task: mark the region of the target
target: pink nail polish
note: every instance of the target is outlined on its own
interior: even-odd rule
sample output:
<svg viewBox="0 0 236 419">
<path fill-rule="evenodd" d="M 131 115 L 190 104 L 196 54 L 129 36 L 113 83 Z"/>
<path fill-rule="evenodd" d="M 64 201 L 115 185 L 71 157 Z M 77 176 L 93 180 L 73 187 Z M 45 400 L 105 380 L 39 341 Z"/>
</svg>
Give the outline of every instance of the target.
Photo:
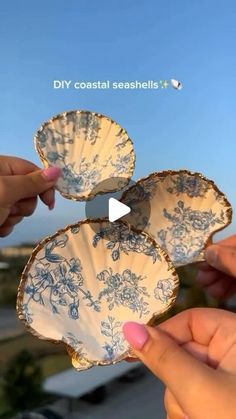
<svg viewBox="0 0 236 419">
<path fill-rule="evenodd" d="M 125 337 L 125 338 L 134 349 L 141 350 L 148 339 L 149 335 L 146 328 L 143 324 L 141 324 L 134 322 L 125 322 L 123 326 L 123 333 Z"/>
<path fill-rule="evenodd" d="M 60 177 L 61 173 L 61 169 L 57 167 L 49 167 L 43 170 L 43 175 L 46 177 L 47 181 L 54 181 L 56 180 Z"/>
</svg>

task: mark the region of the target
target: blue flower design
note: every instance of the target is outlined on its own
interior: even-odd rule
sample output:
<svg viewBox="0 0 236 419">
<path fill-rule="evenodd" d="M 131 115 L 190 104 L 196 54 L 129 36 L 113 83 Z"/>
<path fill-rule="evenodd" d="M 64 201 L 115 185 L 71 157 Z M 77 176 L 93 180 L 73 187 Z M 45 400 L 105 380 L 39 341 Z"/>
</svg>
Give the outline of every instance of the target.
<svg viewBox="0 0 236 419">
<path fill-rule="evenodd" d="M 71 303 L 68 308 L 69 317 L 73 319 L 73 320 L 77 320 L 79 317 L 79 303 L 78 301 L 75 303 Z"/>
<path fill-rule="evenodd" d="M 83 131 L 85 135 L 85 139 L 87 140 L 93 145 L 95 144 L 97 139 L 101 124 L 100 119 L 98 116 L 89 112 L 83 112 L 85 113 L 78 114 L 76 120 L 76 130 L 83 130 Z"/>
<path fill-rule="evenodd" d="M 82 267 L 80 259 L 73 258 L 66 262 L 61 255 L 54 253 L 55 247 L 64 247 L 68 239 L 68 235 L 62 235 L 47 243 L 45 250 L 45 256 L 41 257 L 39 261 L 35 265 L 35 270 L 34 275 L 30 275 L 30 280 L 25 289 L 25 294 L 28 298 L 24 305 L 24 310 L 25 316 L 29 317 L 27 311 L 31 300 L 42 305 L 49 304 L 51 308 L 51 312 L 56 315 L 60 313 L 60 307 L 68 307 L 68 317 L 74 320 L 79 319 L 79 313 L 80 297 L 87 302 L 87 306 L 91 307 L 98 312 L 100 311 L 100 302 L 92 297 L 91 292 L 84 288 L 84 279 L 82 273 Z M 32 323 L 33 321 L 33 314 L 30 317 Z"/>
<path fill-rule="evenodd" d="M 119 260 L 121 252 L 128 254 L 131 252 L 142 253 L 146 255 L 151 257 L 154 264 L 157 260 L 161 260 L 161 255 L 156 247 L 150 239 L 146 236 L 135 232 L 130 230 L 127 226 L 119 223 L 113 223 L 106 227 L 101 227 L 99 231 L 94 235 L 93 240 L 93 246 L 96 247 L 101 239 L 105 238 L 107 242 L 106 247 L 111 250 L 111 254 L 113 261 Z"/>
<path fill-rule="evenodd" d="M 199 176 L 195 176 L 184 172 L 177 175 L 172 175 L 171 180 L 173 186 L 168 188 L 167 191 L 178 196 L 181 194 L 186 193 L 189 197 L 193 198 L 194 197 L 204 197 L 209 189 L 209 182 Z"/>
<path fill-rule="evenodd" d="M 69 271 L 72 273 L 76 274 L 80 274 L 82 270 L 82 268 L 81 261 L 77 258 L 78 259 L 72 258 L 70 261 L 70 266 Z"/>
<path fill-rule="evenodd" d="M 154 290 L 154 294 L 156 299 L 158 299 L 163 303 L 168 303 L 173 295 L 173 294 L 175 287 L 175 283 L 173 279 L 172 278 L 168 278 L 168 279 L 159 280 L 157 283 L 156 287 Z"/>
<path fill-rule="evenodd" d="M 116 172 L 116 177 L 118 173 L 118 175 L 122 175 L 122 174 L 127 172 L 129 168 L 131 157 L 130 155 L 121 155 L 119 153 L 115 162 L 112 162 L 112 159 L 111 161 L 111 165 L 115 168 Z M 115 177 L 115 174 L 114 175 Z"/>
<path fill-rule="evenodd" d="M 74 333 L 70 332 L 69 331 L 66 335 L 62 336 L 61 341 L 68 345 L 75 350 L 76 354 L 79 356 L 81 364 L 83 363 L 83 357 L 87 357 L 87 355 L 83 346 L 83 342 L 77 339 L 77 337 L 75 337 Z"/>
<path fill-rule="evenodd" d="M 55 120 L 45 124 L 36 136 L 36 145 L 41 157 L 51 165 L 58 165 L 62 170 L 62 175 L 57 182 L 57 188 L 64 195 L 80 197 L 88 197 L 93 189 L 97 186 L 103 176 L 103 170 L 109 166 L 114 169 L 114 173 L 110 173 L 110 176 L 124 175 L 132 170 L 134 156 L 132 151 L 130 154 L 130 141 L 127 135 L 119 129 L 119 134 L 115 134 L 122 147 L 117 147 L 116 141 L 108 154 L 104 156 L 100 153 L 102 136 L 100 136 L 101 127 L 104 122 L 104 118 L 100 115 L 94 113 L 81 111 L 82 112 L 69 112 L 58 116 Z M 92 146 L 97 145 L 96 147 L 92 147 L 89 156 L 83 157 L 83 150 L 79 160 L 76 156 L 72 159 L 71 146 L 76 141 L 88 142 Z M 125 147 L 125 150 L 118 151 Z M 126 146 L 129 151 L 126 152 Z"/>
<path fill-rule="evenodd" d="M 53 283 L 53 278 L 51 272 L 48 270 L 49 264 L 46 264 L 46 265 L 40 262 L 35 265 L 36 274 L 35 277 L 37 279 L 43 283 L 43 286 L 49 285 Z"/>
<path fill-rule="evenodd" d="M 24 317 L 28 324 L 31 324 L 33 321 L 32 317 L 32 313 L 29 312 L 29 308 L 27 304 L 23 304 L 22 309 L 22 313 Z"/>
<path fill-rule="evenodd" d="M 121 328 L 122 327 L 122 323 L 118 321 L 116 321 L 114 317 L 110 316 L 108 316 L 107 321 L 102 321 L 101 324 L 101 334 L 105 335 L 110 340 L 103 345 L 103 349 L 105 350 L 104 360 L 107 361 L 112 361 L 114 360 L 116 355 L 119 351 L 123 351 L 125 347 L 124 344 L 124 339 Z"/>
<path fill-rule="evenodd" d="M 212 220 L 214 220 L 214 215 L 211 210 L 209 211 L 201 211 L 203 212 L 195 211 L 191 211 L 189 215 L 189 221 L 191 222 L 192 226 L 195 230 L 199 230 L 202 231 L 207 230 L 210 226 L 212 222 Z M 215 224 L 215 221 L 213 221 L 214 222 Z"/>
<path fill-rule="evenodd" d="M 144 300 L 144 297 L 149 297 L 146 287 L 140 285 L 140 283 L 145 277 L 139 275 L 139 276 L 132 272 L 128 269 L 124 270 L 121 274 L 117 273 L 113 273 L 112 268 L 108 268 L 97 275 L 98 280 L 103 282 L 105 286 L 99 294 L 98 300 L 105 298 L 108 304 L 109 311 L 111 310 L 116 306 L 121 306 L 127 307 L 133 312 L 138 312 L 140 318 L 145 314 L 149 314 L 148 307 L 148 302 Z"/>
<path fill-rule="evenodd" d="M 41 298 L 41 294 L 37 291 L 37 286 L 34 286 L 31 285 L 27 286 L 25 290 L 26 294 L 27 294 L 36 302 L 40 302 L 41 304 L 43 303 Z"/>
<path fill-rule="evenodd" d="M 50 163 L 55 164 L 59 161 L 57 160 L 60 160 L 60 156 L 58 152 L 52 151 L 50 152 L 48 152 L 47 155 L 47 159 L 48 159 Z"/>
<path fill-rule="evenodd" d="M 31 296 L 33 296 L 35 292 L 35 287 L 31 285 L 28 285 L 25 289 L 25 293 Z"/>
<path fill-rule="evenodd" d="M 222 210 L 220 216 L 218 216 L 211 210 L 207 211 L 193 210 L 190 206 L 186 208 L 184 202 L 180 200 L 172 212 L 164 207 L 163 212 L 164 217 L 168 220 L 170 225 L 166 229 L 162 229 L 157 232 L 158 239 L 161 246 L 169 255 L 176 266 L 183 265 L 188 262 L 189 259 L 198 257 L 205 245 L 205 241 L 209 236 L 212 227 L 216 225 L 225 225 L 225 216 Z"/>
</svg>

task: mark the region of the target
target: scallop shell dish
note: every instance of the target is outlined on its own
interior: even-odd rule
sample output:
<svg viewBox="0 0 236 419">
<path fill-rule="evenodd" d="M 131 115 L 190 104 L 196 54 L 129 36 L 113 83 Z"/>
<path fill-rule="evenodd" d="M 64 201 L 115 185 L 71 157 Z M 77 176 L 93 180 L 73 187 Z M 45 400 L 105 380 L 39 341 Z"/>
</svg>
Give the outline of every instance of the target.
<svg viewBox="0 0 236 419">
<path fill-rule="evenodd" d="M 139 181 L 124 193 L 121 199 L 125 204 L 132 207 L 132 212 L 129 217 L 129 223 L 134 224 L 141 223 L 147 201 L 149 202 L 150 208 L 150 214 L 148 222 L 145 229 L 169 255 L 175 267 L 183 266 L 192 263 L 204 260 L 204 250 L 212 235 L 216 232 L 227 226 L 231 221 L 232 211 L 230 204 L 222 192 L 218 189 L 214 183 L 198 173 L 192 173 L 186 170 L 170 171 L 154 173 Z"/>
<path fill-rule="evenodd" d="M 62 168 L 62 175 L 57 184 L 57 189 L 63 196 L 67 198 L 81 201 L 91 199 L 97 194 L 106 193 L 117 189 L 121 189 L 128 184 L 133 173 L 135 162 L 135 156 L 132 142 L 127 133 L 119 124 L 107 117 L 97 113 L 85 111 L 72 111 L 60 114 L 54 117 L 43 125 L 38 131 L 35 136 L 35 141 L 36 149 L 42 162 L 46 167 L 51 166 L 56 166 Z M 106 184 L 106 190 L 96 190 L 96 186 L 101 184 L 101 182 L 110 178 L 113 180 L 110 189 L 108 181 Z"/>
<path fill-rule="evenodd" d="M 128 356 L 129 348 L 122 335 L 122 325 L 127 319 L 138 320 L 146 323 L 172 305 L 176 295 L 178 282 L 176 273 L 168 257 L 150 236 L 143 232 L 137 232 L 128 225 L 122 222 L 110 223 L 109 221 L 96 220 L 85 221 L 69 227 L 41 243 L 36 250 L 24 273 L 21 286 L 23 293 L 19 296 L 20 310 L 20 316 L 31 328 L 33 333 L 48 339 L 64 342 L 70 349 L 74 356 L 92 365 L 105 364 L 113 362 Z"/>
<path fill-rule="evenodd" d="M 81 371 L 97 365 L 103 366 L 115 363 L 132 356 L 132 351 L 122 333 L 123 324 L 127 321 L 134 321 L 153 326 L 159 317 L 172 307 L 177 297 L 179 281 L 175 268 L 204 260 L 204 251 L 215 233 L 230 224 L 232 216 L 232 208 L 226 197 L 213 182 L 202 175 L 185 170 L 152 173 L 129 187 L 135 164 L 133 144 L 126 131 L 117 123 L 108 117 L 95 112 L 75 110 L 58 115 L 45 122 L 35 135 L 36 150 L 45 167 L 58 166 L 63 172 L 55 187 L 63 197 L 77 201 L 88 201 L 101 194 L 123 190 L 120 202 L 130 207 L 130 213 L 120 220 L 109 221 L 109 217 L 82 220 L 61 229 L 43 240 L 36 246 L 22 274 L 17 297 L 17 310 L 19 318 L 23 321 L 28 331 L 39 338 L 64 345 L 75 369 Z M 150 208 L 150 214 L 145 214 L 147 202 Z M 144 224 L 142 230 L 136 227 Z M 112 179 L 111 183 L 102 181 Z"/>
</svg>

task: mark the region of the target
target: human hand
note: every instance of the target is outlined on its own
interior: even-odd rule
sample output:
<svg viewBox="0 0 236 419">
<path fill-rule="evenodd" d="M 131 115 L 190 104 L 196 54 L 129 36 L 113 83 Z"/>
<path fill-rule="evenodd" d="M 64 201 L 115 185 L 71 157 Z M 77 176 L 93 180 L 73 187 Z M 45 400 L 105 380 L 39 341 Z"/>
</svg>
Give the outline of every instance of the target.
<svg viewBox="0 0 236 419">
<path fill-rule="evenodd" d="M 61 173 L 60 168 L 52 167 L 42 170 L 31 162 L 16 157 L 4 156 L 0 156 L 0 237 L 4 237 L 11 233 L 15 225 L 21 221 L 26 216 L 33 214 L 37 204 L 37 196 L 51 209 L 53 209 L 55 201 L 55 195 L 54 186 Z"/>
<path fill-rule="evenodd" d="M 165 404 L 168 419 L 224 419 L 236 419 L 236 400 L 235 396 L 236 382 L 236 314 L 217 309 L 197 308 L 184 311 L 162 323 L 156 328 L 146 326 L 132 322 L 125 323 L 123 329 L 124 335 L 139 359 L 158 377 L 163 381 L 168 389 L 165 394 Z"/>
<path fill-rule="evenodd" d="M 199 270 L 196 279 L 197 283 L 206 290 L 209 294 L 218 299 L 225 299 L 235 294 L 236 292 L 236 234 L 213 245 L 211 245 L 206 249 L 205 254 L 206 262 L 199 264 Z"/>
</svg>

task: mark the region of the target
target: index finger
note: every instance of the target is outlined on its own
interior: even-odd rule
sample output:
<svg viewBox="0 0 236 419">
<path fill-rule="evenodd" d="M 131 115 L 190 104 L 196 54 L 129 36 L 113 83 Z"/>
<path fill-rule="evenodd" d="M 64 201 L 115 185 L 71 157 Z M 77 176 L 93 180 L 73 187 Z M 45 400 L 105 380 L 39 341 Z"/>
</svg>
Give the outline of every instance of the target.
<svg viewBox="0 0 236 419">
<path fill-rule="evenodd" d="M 0 156 L 1 166 L 1 175 L 24 175 L 36 171 L 41 169 L 37 165 L 32 162 L 18 157 L 10 156 Z"/>
<path fill-rule="evenodd" d="M 18 157 L 8 156 L 0 156 L 0 161 L 2 160 L 3 164 L 1 165 L 1 169 L 2 169 L 0 174 L 5 175 L 26 175 L 33 172 L 40 170 L 40 168 L 35 164 L 27 160 Z M 42 202 L 44 203 L 51 209 L 53 208 L 55 197 L 55 190 L 54 188 L 50 188 L 50 189 L 46 191 L 39 195 Z"/>
</svg>

